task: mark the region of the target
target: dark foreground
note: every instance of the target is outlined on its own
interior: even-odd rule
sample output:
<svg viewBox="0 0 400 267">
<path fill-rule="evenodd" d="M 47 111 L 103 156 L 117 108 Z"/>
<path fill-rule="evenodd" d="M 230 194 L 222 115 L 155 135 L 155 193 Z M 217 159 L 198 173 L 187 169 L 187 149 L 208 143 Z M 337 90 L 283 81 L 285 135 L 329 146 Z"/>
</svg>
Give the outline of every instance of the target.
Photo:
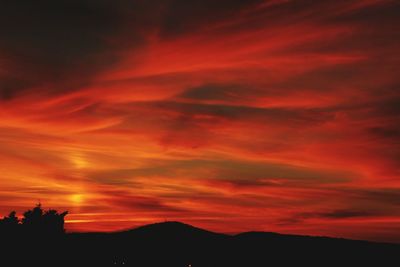
<svg viewBox="0 0 400 267">
<path fill-rule="evenodd" d="M 186 266 L 197 267 L 225 267 L 280 266 L 400 266 L 400 245 L 375 243 L 370 242 L 316 237 L 294 236 L 257 232 L 245 233 L 233 236 L 214 233 L 176 222 L 168 222 L 141 227 L 130 231 L 106 234 L 68 234 L 62 237 L 53 238 L 45 237 L 22 237 L 14 238 L 6 237 L 1 239 L 1 255 L 0 266 L 94 266 L 136 266 L 141 267 L 154 266 L 182 267 Z"/>
</svg>

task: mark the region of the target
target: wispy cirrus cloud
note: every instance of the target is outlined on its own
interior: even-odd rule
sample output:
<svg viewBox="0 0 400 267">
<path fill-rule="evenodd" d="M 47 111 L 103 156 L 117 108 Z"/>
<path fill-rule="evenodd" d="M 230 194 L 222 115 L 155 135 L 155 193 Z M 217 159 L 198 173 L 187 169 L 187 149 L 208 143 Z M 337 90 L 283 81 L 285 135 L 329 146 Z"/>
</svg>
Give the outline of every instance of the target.
<svg viewBox="0 0 400 267">
<path fill-rule="evenodd" d="M 307 1 L 201 1 L 155 0 L 151 1 L 42 1 L 33 3 L 26 1 L 4 3 L 0 13 L 0 124 L 0 214 L 14 208 L 20 211 L 40 200 L 46 205 L 71 210 L 67 227 L 72 230 L 113 230 L 164 219 L 181 220 L 218 231 L 270 230 L 283 232 L 341 236 L 393 241 L 399 219 L 397 192 L 399 188 L 399 100 L 398 85 L 399 3 L 395 1 L 326 1 L 315 3 Z"/>
</svg>

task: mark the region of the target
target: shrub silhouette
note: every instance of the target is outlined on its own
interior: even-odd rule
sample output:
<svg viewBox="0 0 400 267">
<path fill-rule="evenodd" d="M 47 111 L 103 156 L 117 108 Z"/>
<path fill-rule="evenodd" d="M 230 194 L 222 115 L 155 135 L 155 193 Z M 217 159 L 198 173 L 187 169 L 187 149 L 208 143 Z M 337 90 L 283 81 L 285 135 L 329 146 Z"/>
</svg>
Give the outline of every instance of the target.
<svg viewBox="0 0 400 267">
<path fill-rule="evenodd" d="M 56 210 L 51 209 L 47 211 L 46 211 L 42 217 L 43 222 L 43 226 L 46 231 L 50 233 L 60 235 L 58 234 L 63 234 L 65 233 L 64 224 L 64 217 L 69 213 L 66 211 L 64 212 L 59 214 Z"/>
<path fill-rule="evenodd" d="M 2 219 L 0 219 L 0 232 L 3 233 L 11 234 L 14 233 L 18 230 L 19 224 L 19 220 L 17 216 L 15 211 L 11 211 L 8 216 L 6 216 Z"/>
<path fill-rule="evenodd" d="M 50 238 L 60 236 L 65 233 L 64 224 L 64 219 L 68 212 L 58 213 L 58 210 L 50 209 L 46 211 L 42 210 L 41 204 L 37 204 L 34 208 L 23 213 L 23 217 L 21 221 L 16 215 L 16 211 L 12 211 L 9 215 L 0 220 L 0 233 L 10 236 L 10 235 L 21 234 L 22 231 L 24 235 L 39 235 L 42 237 L 48 237 Z"/>
</svg>

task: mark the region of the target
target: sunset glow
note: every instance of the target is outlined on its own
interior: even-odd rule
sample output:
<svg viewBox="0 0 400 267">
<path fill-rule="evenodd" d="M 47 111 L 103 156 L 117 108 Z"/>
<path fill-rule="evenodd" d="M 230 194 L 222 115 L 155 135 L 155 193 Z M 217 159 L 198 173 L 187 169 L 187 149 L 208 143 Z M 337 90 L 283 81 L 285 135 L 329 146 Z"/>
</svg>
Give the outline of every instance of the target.
<svg viewBox="0 0 400 267">
<path fill-rule="evenodd" d="M 152 1 L 46 1 L 27 3 L 11 1 L 0 8 L 0 194 L 0 216 L 16 209 L 19 214 L 39 201 L 46 207 L 69 211 L 66 221 L 67 231 L 113 231 L 165 220 L 181 221 L 211 230 L 227 233 L 256 230 L 400 242 L 400 15 L 400 1 L 391 0 L 311 1 L 299 0 L 201 1 L 159 0 Z"/>
</svg>

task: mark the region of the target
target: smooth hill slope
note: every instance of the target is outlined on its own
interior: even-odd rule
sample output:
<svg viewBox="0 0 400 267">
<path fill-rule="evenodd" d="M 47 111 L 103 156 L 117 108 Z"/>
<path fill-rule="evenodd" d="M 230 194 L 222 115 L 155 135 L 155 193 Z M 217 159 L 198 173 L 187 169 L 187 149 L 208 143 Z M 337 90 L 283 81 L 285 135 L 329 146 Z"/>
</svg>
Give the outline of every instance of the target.
<svg viewBox="0 0 400 267">
<path fill-rule="evenodd" d="M 35 240 L 24 248 L 24 244 L 2 250 L 3 258 L 3 263 L 10 259 L 17 258 L 20 265 L 12 264 L 7 266 L 64 266 L 72 267 L 77 266 L 125 266 L 148 267 L 164 266 L 169 267 L 215 267 L 303 266 L 400 266 L 400 244 L 387 244 L 331 238 L 288 235 L 260 232 L 251 232 L 239 234 L 234 236 L 215 233 L 178 222 L 165 222 L 144 226 L 123 232 L 107 233 L 68 234 L 61 240 L 48 242 L 44 239 L 39 241 Z"/>
</svg>

